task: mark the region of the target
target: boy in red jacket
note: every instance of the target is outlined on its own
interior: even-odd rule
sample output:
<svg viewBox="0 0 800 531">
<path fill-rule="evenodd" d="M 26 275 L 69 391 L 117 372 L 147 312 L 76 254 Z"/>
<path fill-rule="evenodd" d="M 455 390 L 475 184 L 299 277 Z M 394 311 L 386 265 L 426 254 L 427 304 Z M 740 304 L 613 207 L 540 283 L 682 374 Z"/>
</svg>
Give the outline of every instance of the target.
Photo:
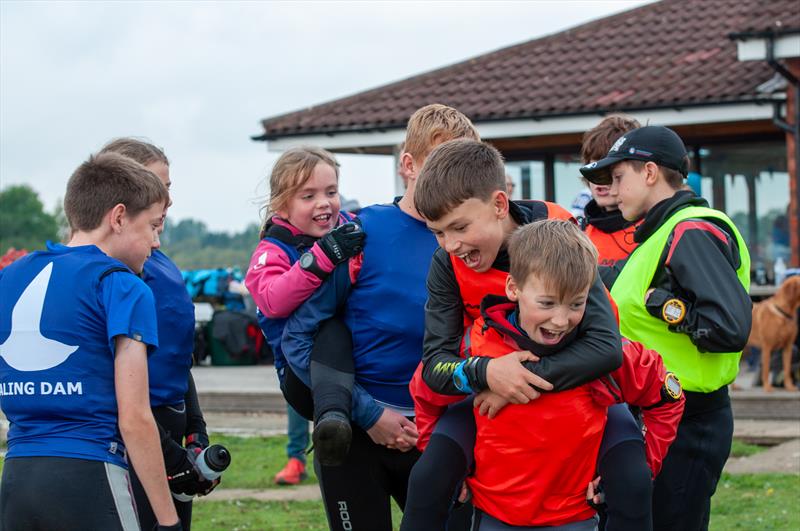
<svg viewBox="0 0 800 531">
<path fill-rule="evenodd" d="M 645 440 L 648 463 L 655 477 L 675 435 L 684 406 L 680 382 L 666 370 L 658 353 L 643 348 L 640 344 L 623 340 L 623 366 L 607 376 L 567 391 L 548 393 L 526 404 L 511 404 L 493 393 L 483 393 L 477 397 L 475 411 L 477 434 L 475 449 L 475 473 L 468 480 L 476 510 L 474 530 L 492 530 L 549 526 L 556 528 L 571 524 L 570 530 L 596 529 L 596 516 L 585 500 L 586 487 L 594 475 L 608 407 L 623 402 L 642 408 L 646 431 Z M 543 357 L 556 353 L 572 341 L 583 318 L 589 289 L 596 277 L 597 250 L 573 223 L 557 220 L 542 220 L 520 228 L 511 237 L 508 249 L 511 263 L 505 291 L 508 298 L 489 295 L 482 303 L 481 316 L 470 329 L 468 344 L 483 356 L 499 358 L 516 351 L 525 350 L 536 352 Z"/>
</svg>

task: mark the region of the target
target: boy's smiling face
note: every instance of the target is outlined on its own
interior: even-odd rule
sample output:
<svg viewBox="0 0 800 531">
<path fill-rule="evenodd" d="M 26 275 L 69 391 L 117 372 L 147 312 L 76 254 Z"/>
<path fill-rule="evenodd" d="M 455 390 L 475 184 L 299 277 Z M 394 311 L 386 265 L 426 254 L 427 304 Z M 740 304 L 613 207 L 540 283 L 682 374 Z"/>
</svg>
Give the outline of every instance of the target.
<svg viewBox="0 0 800 531">
<path fill-rule="evenodd" d="M 510 300 L 518 302 L 519 308 L 519 325 L 533 341 L 542 345 L 554 345 L 558 343 L 578 325 L 584 316 L 587 299 L 590 286 L 577 293 L 566 295 L 562 300 L 556 288 L 549 285 L 535 275 L 531 273 L 520 287 L 509 274 L 506 284 L 506 294 Z"/>
<path fill-rule="evenodd" d="M 465 265 L 476 272 L 484 272 L 491 268 L 507 236 L 503 221 L 509 214 L 508 198 L 504 191 L 496 191 L 486 202 L 476 198 L 470 198 L 436 221 L 426 220 L 427 226 L 434 234 L 439 245 L 449 253 L 464 261 Z"/>
</svg>

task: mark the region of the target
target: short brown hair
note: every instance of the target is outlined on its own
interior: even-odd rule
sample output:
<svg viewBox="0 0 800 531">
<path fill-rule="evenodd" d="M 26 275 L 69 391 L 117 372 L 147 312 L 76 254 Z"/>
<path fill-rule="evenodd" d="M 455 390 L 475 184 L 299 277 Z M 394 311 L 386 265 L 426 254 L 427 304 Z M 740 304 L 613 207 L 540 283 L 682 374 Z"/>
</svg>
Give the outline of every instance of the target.
<svg viewBox="0 0 800 531">
<path fill-rule="evenodd" d="M 127 214 L 132 217 L 158 203 L 167 204 L 169 195 L 165 186 L 156 175 L 134 160 L 118 153 L 109 152 L 93 155 L 78 167 L 69 179 L 64 200 L 64 211 L 72 230 L 90 231 L 100 226 L 105 215 L 118 204 L 125 205 Z"/>
<path fill-rule="evenodd" d="M 108 142 L 98 153 L 106 153 L 110 152 L 117 153 L 132 159 L 145 166 L 155 162 L 162 162 L 169 167 L 169 161 L 162 149 L 144 140 L 131 137 L 121 137 Z"/>
<path fill-rule="evenodd" d="M 680 172 L 662 165 L 657 165 L 662 175 L 669 186 L 675 190 L 680 190 L 684 187 L 685 183 L 683 174 Z M 638 172 L 641 172 L 646 164 L 645 161 L 630 159 L 622 161 L 631 165 L 634 170 Z M 685 167 L 689 168 L 689 161 L 687 156 L 685 162 Z"/>
<path fill-rule="evenodd" d="M 509 239 L 508 250 L 510 262 L 510 275 L 519 287 L 523 286 L 530 275 L 534 275 L 549 288 L 554 289 L 562 300 L 580 292 L 593 284 L 597 274 L 597 250 L 587 236 L 571 221 L 552 219 L 544 219 L 525 225 L 515 231 Z"/>
<path fill-rule="evenodd" d="M 330 165 L 334 169 L 338 181 L 339 173 L 339 164 L 331 153 L 322 148 L 311 146 L 302 146 L 289 149 L 283 153 L 274 164 L 270 177 L 270 196 L 266 207 L 266 214 L 260 238 L 264 237 L 267 222 L 272 214 L 288 207 L 290 201 L 293 195 L 304 186 L 311 176 L 317 165 L 321 163 Z"/>
<path fill-rule="evenodd" d="M 631 116 L 623 114 L 612 114 L 602 119 L 596 126 L 585 132 L 582 139 L 581 154 L 581 162 L 585 164 L 605 158 L 615 141 L 624 134 L 630 131 L 641 127 L 640 123 Z"/>
<path fill-rule="evenodd" d="M 404 144 L 405 152 L 409 153 L 416 161 L 423 161 L 437 145 L 449 140 L 461 138 L 469 138 L 475 140 L 480 140 L 480 136 L 469 118 L 456 109 L 440 104 L 430 104 L 419 109 L 413 113 L 408 122 Z"/>
<path fill-rule="evenodd" d="M 466 139 L 449 140 L 436 147 L 427 159 L 417 180 L 414 202 L 419 213 L 428 220 L 438 220 L 467 200 L 473 198 L 487 201 L 496 190 L 506 191 L 505 170 L 502 156 L 497 149 L 481 141 Z"/>
</svg>

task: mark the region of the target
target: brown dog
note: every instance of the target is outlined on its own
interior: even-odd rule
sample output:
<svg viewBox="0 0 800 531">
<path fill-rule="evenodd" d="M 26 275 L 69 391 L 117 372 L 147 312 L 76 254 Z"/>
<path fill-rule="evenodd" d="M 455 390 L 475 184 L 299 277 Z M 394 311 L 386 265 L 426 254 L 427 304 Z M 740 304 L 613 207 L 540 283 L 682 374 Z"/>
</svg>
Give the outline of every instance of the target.
<svg viewBox="0 0 800 531">
<path fill-rule="evenodd" d="M 761 348 L 761 377 L 764 390 L 770 393 L 773 389 L 770 378 L 771 354 L 776 350 L 782 350 L 785 389 L 794 391 L 798 389 L 792 381 L 791 368 L 792 347 L 795 341 L 798 331 L 796 316 L 797 311 L 800 306 L 800 276 L 794 276 L 785 280 L 773 296 L 753 305 L 752 314 L 752 329 L 747 345 Z"/>
</svg>

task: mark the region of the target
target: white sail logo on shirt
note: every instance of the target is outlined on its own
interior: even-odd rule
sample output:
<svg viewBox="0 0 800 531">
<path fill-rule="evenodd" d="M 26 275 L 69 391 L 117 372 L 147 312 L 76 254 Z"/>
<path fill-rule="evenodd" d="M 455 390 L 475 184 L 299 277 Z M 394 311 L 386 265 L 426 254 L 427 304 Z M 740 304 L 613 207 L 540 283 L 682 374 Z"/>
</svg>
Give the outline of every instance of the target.
<svg viewBox="0 0 800 531">
<path fill-rule="evenodd" d="M 45 337 L 41 334 L 40 327 L 45 298 L 54 263 L 48 263 L 26 288 L 13 308 L 11 318 L 11 330 L 9 336 L 4 343 L 0 344 L 0 355 L 10 367 L 19 371 L 40 371 L 49 369 L 59 365 L 78 349 L 78 346 L 69 345 Z M 41 385 L 56 386 L 42 381 Z"/>
</svg>

